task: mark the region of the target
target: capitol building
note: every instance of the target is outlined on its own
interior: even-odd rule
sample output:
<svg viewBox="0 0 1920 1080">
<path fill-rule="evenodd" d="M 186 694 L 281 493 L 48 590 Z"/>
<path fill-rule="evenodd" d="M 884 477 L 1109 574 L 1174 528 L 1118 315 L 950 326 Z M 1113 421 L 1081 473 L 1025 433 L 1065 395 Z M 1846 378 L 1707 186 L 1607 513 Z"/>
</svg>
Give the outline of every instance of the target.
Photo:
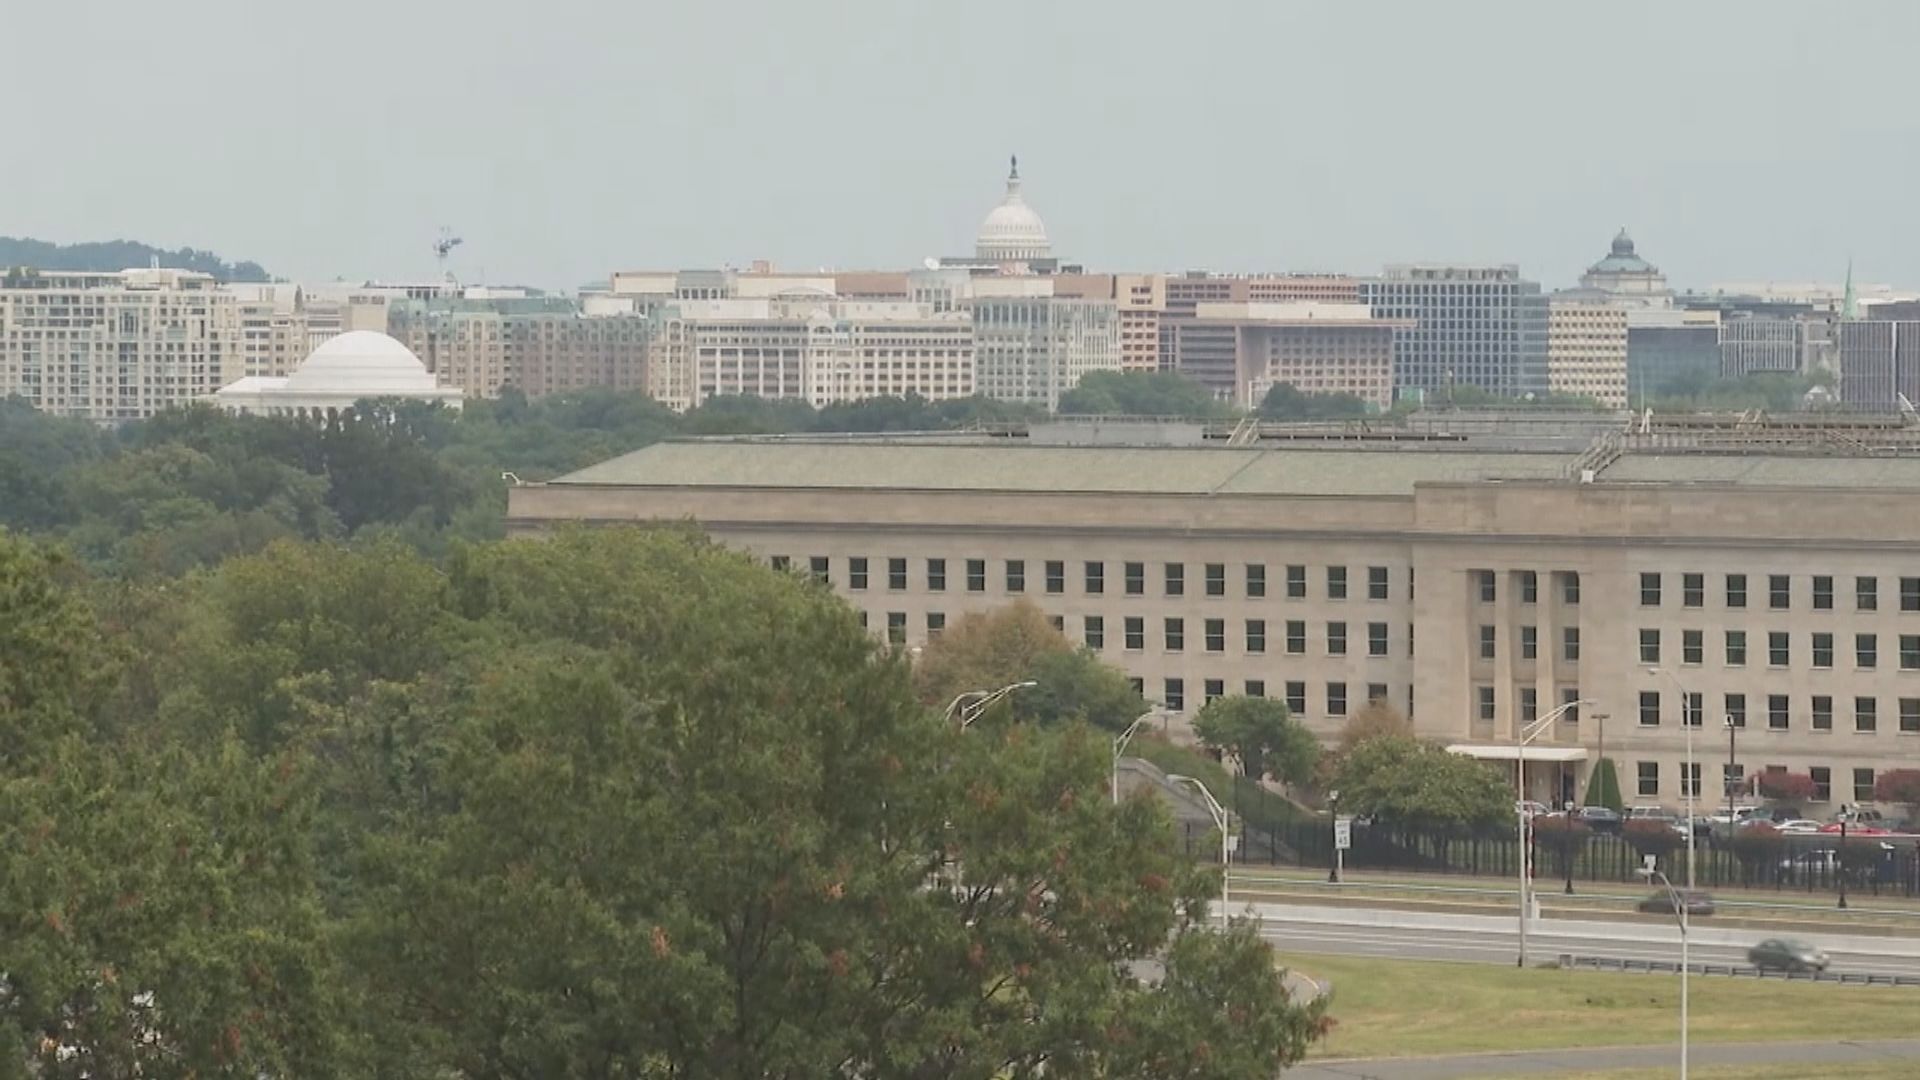
<svg viewBox="0 0 1920 1080">
<path fill-rule="evenodd" d="M 976 236 L 973 255 L 938 259 L 937 263 L 941 268 L 986 270 L 1015 274 L 1051 274 L 1063 269 L 1055 255 L 1042 218 L 1024 198 L 1017 156 L 1011 159 L 1003 196 L 985 217 Z"/>
</svg>

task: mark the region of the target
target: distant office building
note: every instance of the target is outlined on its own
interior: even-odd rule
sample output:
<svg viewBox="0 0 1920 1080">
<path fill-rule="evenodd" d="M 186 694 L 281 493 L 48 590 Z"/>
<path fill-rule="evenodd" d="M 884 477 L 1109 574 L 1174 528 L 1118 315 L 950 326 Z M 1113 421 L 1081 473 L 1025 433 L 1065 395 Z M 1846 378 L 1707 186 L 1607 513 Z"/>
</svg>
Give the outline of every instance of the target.
<svg viewBox="0 0 1920 1080">
<path fill-rule="evenodd" d="M 1267 304 L 1235 303 L 1202 303 L 1190 317 L 1167 320 L 1174 370 L 1208 387 L 1218 397 L 1244 407 L 1256 407 L 1274 385 L 1287 384 L 1306 394 L 1345 393 L 1383 409 L 1391 406 L 1394 333 L 1412 328 L 1412 322 L 1375 319 L 1364 305 L 1317 303 Z"/>
<path fill-rule="evenodd" d="M 1843 320 L 1834 327 L 1834 351 L 1837 361 L 1837 393 L 1842 406 L 1867 411 L 1889 411 L 1920 403 L 1920 321 L 1872 320 Z"/>
<path fill-rule="evenodd" d="M 1680 388 L 1703 386 L 1720 375 L 1720 312 L 1678 309 L 1632 308 L 1627 311 L 1627 391 L 1630 404 L 1636 406 Z"/>
<path fill-rule="evenodd" d="M 1745 316 L 1737 315 L 1722 322 L 1720 336 L 1721 359 L 1720 372 L 1725 377 L 1736 378 L 1765 373 L 1798 374 L 1814 370 L 1819 343 L 1825 338 L 1822 320 L 1795 317 Z"/>
<path fill-rule="evenodd" d="M 352 410 L 359 402 L 376 400 L 421 402 L 459 409 L 463 399 L 459 388 L 441 386 L 419 358 L 393 337 L 370 331 L 353 331 L 330 338 L 287 376 L 246 376 L 212 394 L 210 399 L 223 410 L 254 415 L 324 419 Z"/>
<path fill-rule="evenodd" d="M 496 298 L 470 292 L 466 296 L 399 301 L 389 311 L 393 334 L 424 361 L 443 386 L 459 387 L 471 397 L 494 398 L 510 386 L 531 397 L 590 388 L 635 389 L 644 388 L 649 323 L 631 310 L 599 317 L 587 316 L 570 300 L 521 294 Z"/>
<path fill-rule="evenodd" d="M 0 276 L 0 396 L 20 396 L 44 412 L 108 423 L 142 419 L 166 409 L 202 399 L 246 373 L 238 302 L 207 274 L 167 269 L 108 272 L 64 272 L 18 269 Z"/>
<path fill-rule="evenodd" d="M 1581 278 L 1581 288 L 1603 293 L 1611 301 L 1621 307 L 1666 308 L 1673 306 L 1673 293 L 1665 277 L 1659 270 L 1636 253 L 1634 242 L 1623 227 L 1615 237 L 1608 255 L 1588 268 Z"/>
<path fill-rule="evenodd" d="M 1547 390 L 1548 302 L 1537 283 L 1522 279 L 1516 266 L 1389 265 L 1383 277 L 1361 282 L 1360 298 L 1377 317 L 1415 321 L 1416 325 L 1396 337 L 1394 385 L 1397 393 L 1404 389 L 1443 391 L 1454 384 L 1469 385 L 1512 398 Z"/>
<path fill-rule="evenodd" d="M 981 277 L 970 281 L 964 305 L 972 316 L 975 356 L 975 382 L 979 393 L 994 399 L 1058 408 L 1060 398 L 1090 372 L 1122 370 L 1118 310 L 1114 300 L 1055 295 L 1051 278 L 1032 276 Z"/>
<path fill-rule="evenodd" d="M 1549 302 L 1548 387 L 1550 392 L 1588 397 L 1615 409 L 1627 405 L 1628 371 L 1628 310 L 1613 303 L 1610 295 L 1595 288 L 1554 293 Z"/>
<path fill-rule="evenodd" d="M 1096 274 L 1074 273 L 1053 275 L 1055 295 L 1097 300 L 1111 300 L 1117 309 L 1122 370 L 1151 372 L 1161 368 L 1161 328 L 1166 309 L 1166 276 L 1157 274 Z"/>
</svg>

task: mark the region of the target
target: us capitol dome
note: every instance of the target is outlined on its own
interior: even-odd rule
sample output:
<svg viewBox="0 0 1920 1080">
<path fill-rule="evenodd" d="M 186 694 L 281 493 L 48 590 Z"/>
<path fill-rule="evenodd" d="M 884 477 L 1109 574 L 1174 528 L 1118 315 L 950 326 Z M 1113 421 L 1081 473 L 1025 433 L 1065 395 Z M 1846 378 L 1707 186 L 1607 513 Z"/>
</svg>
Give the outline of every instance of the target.
<svg viewBox="0 0 1920 1080">
<path fill-rule="evenodd" d="M 1017 160 L 1015 156 L 1011 161 L 1004 197 L 986 216 L 976 236 L 975 255 L 978 260 L 990 262 L 1032 262 L 1050 259 L 1052 250 L 1046 229 L 1040 217 L 1023 199 Z"/>
</svg>

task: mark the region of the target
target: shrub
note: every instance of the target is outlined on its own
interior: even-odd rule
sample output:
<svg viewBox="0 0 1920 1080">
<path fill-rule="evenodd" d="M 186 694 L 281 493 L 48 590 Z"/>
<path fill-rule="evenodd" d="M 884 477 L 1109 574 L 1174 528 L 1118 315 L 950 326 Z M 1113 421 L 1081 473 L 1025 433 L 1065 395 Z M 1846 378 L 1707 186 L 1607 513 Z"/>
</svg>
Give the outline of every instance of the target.
<svg viewBox="0 0 1920 1080">
<path fill-rule="evenodd" d="M 1874 787 L 1874 799 L 1879 802 L 1903 804 L 1910 806 L 1920 805 L 1920 769 L 1902 768 L 1886 771 L 1877 777 Z"/>
<path fill-rule="evenodd" d="M 1761 798 L 1779 802 L 1803 802 L 1812 799 L 1815 792 L 1815 785 L 1810 775 L 1802 773 L 1764 772 L 1759 775 L 1756 787 Z"/>
<path fill-rule="evenodd" d="M 1622 831 L 1623 838 L 1642 856 L 1651 855 L 1662 858 L 1685 845 L 1685 836 L 1664 821 L 1640 819 L 1626 821 Z"/>
<path fill-rule="evenodd" d="M 1778 828 L 1768 823 L 1757 823 L 1739 827 L 1733 834 L 1731 846 L 1736 858 L 1742 863 L 1751 866 L 1766 865 L 1776 860 L 1784 845 L 1784 839 Z"/>
<path fill-rule="evenodd" d="M 1617 813 L 1623 813 L 1625 805 L 1620 789 L 1614 764 L 1611 759 L 1601 758 L 1596 764 L 1588 783 L 1585 805 L 1608 808 Z"/>
</svg>

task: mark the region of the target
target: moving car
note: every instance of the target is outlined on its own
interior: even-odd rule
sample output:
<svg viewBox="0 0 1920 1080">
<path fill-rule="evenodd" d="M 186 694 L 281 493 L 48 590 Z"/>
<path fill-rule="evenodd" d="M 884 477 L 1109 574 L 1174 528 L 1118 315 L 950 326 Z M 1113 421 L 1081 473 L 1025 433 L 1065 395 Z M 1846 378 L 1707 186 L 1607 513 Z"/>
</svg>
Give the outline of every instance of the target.
<svg viewBox="0 0 1920 1080">
<path fill-rule="evenodd" d="M 1588 806 L 1579 808 L 1575 812 L 1575 818 L 1596 832 L 1617 833 L 1623 828 L 1622 815 L 1604 806 Z"/>
<path fill-rule="evenodd" d="M 1689 916 L 1711 916 L 1716 910 L 1711 895 L 1701 891 L 1689 890 L 1678 890 L 1678 896 Z M 1639 912 L 1655 914 L 1675 914 L 1674 893 L 1664 889 L 1642 900 L 1637 906 Z"/>
<path fill-rule="evenodd" d="M 1805 942 L 1795 939 L 1777 938 L 1762 941 L 1748 950 L 1748 959 L 1751 964 L 1762 971 L 1775 970 L 1790 972 L 1812 971 L 1819 972 L 1826 970 L 1829 964 L 1829 958 L 1826 953 Z"/>
</svg>

